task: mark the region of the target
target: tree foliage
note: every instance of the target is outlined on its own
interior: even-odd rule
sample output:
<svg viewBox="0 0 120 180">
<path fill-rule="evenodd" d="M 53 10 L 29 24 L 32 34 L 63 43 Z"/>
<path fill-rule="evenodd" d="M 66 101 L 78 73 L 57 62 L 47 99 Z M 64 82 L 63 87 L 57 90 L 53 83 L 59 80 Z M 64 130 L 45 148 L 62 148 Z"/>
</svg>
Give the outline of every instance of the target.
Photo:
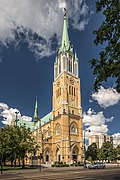
<svg viewBox="0 0 120 180">
<path fill-rule="evenodd" d="M 86 159 L 91 159 L 91 161 L 93 161 L 97 159 L 97 147 L 96 143 L 92 143 L 89 147 L 88 145 L 88 148 L 86 152 Z"/>
<path fill-rule="evenodd" d="M 94 85 L 95 90 L 97 90 L 103 81 L 107 81 L 108 78 L 111 77 L 115 79 L 116 85 L 116 89 L 119 93 L 120 91 L 120 1 L 118 0 L 97 0 L 96 3 L 96 11 L 97 13 L 101 11 L 105 17 L 104 20 L 101 25 L 94 33 L 96 36 L 96 38 L 94 42 L 97 45 L 101 44 L 104 48 L 103 49 L 99 54 L 99 59 L 92 59 L 91 62 L 91 66 L 93 69 L 93 74 L 96 74 L 97 76 L 95 80 Z"/>
<path fill-rule="evenodd" d="M 108 142 L 103 143 L 102 147 L 99 150 L 97 147 L 96 143 L 92 143 L 89 147 L 88 145 L 88 148 L 86 152 L 86 159 L 90 161 L 101 160 L 105 160 L 109 162 L 111 161 L 115 161 L 120 159 L 120 145 L 119 145 L 115 148 L 114 148 L 112 143 L 107 141 Z"/>
<path fill-rule="evenodd" d="M 107 160 L 108 162 L 111 161 L 116 160 L 117 156 L 116 151 L 115 147 L 114 149 L 112 143 L 107 141 L 108 142 L 103 143 L 102 147 L 99 149 L 98 155 L 98 159 L 101 160 Z"/>
<path fill-rule="evenodd" d="M 11 165 L 13 165 L 13 160 L 16 166 L 16 158 L 19 162 L 20 158 L 22 161 L 22 168 L 26 167 L 25 166 L 25 162 L 24 162 L 26 154 L 31 152 L 35 153 L 35 151 L 38 147 L 39 146 L 35 145 L 34 139 L 31 136 L 31 134 L 30 129 L 26 129 L 24 126 L 18 127 L 14 127 L 8 126 L 3 129 L 0 129 L 0 155 L 3 159 L 5 164 L 6 160 L 7 160 L 11 162 Z"/>
</svg>

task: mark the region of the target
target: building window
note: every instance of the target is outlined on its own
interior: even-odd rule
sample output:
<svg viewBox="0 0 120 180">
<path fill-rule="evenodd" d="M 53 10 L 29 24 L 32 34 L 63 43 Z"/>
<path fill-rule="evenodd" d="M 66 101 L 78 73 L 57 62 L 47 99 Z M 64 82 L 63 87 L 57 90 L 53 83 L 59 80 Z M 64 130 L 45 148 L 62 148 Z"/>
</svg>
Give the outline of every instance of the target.
<svg viewBox="0 0 120 180">
<path fill-rule="evenodd" d="M 65 65 L 66 59 L 66 57 L 63 57 L 63 69 L 65 70 L 66 69 Z"/>
<path fill-rule="evenodd" d="M 61 60 L 59 60 L 59 75 L 61 72 Z"/>
<path fill-rule="evenodd" d="M 72 110 L 72 114 L 74 114 L 74 110 Z"/>
<path fill-rule="evenodd" d="M 72 88 L 72 96 L 73 94 L 73 86 Z"/>
<path fill-rule="evenodd" d="M 71 56 L 68 62 L 68 68 L 69 72 L 72 72 L 72 58 Z"/>
<path fill-rule="evenodd" d="M 75 87 L 74 90 L 74 97 L 76 93 L 75 92 Z"/>
<path fill-rule="evenodd" d="M 77 128 L 75 124 L 72 124 L 70 130 L 72 134 L 77 134 Z"/>
<path fill-rule="evenodd" d="M 56 135 L 60 135 L 61 131 L 61 129 L 59 123 L 56 127 Z"/>
<path fill-rule="evenodd" d="M 69 94 L 71 94 L 71 86 L 69 86 Z"/>
</svg>

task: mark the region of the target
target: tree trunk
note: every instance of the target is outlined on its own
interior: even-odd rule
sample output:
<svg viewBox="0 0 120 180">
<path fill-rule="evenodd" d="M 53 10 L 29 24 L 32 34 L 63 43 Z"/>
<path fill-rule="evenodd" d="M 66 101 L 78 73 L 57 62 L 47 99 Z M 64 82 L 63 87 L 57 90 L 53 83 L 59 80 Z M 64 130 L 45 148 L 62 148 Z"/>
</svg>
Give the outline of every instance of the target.
<svg viewBox="0 0 120 180">
<path fill-rule="evenodd" d="M 24 161 L 25 157 L 25 152 L 23 152 L 22 155 L 22 167 L 24 170 L 25 166 L 25 159 Z"/>
<path fill-rule="evenodd" d="M 6 166 L 6 158 L 4 158 L 3 161 L 4 166 Z"/>
<path fill-rule="evenodd" d="M 11 159 L 11 167 L 13 167 L 13 159 Z"/>
<path fill-rule="evenodd" d="M 20 158 L 18 158 L 19 167 L 21 165 L 20 160 Z"/>
<path fill-rule="evenodd" d="M 25 164 L 24 157 L 22 159 L 22 169 L 26 168 L 25 167 Z"/>
</svg>

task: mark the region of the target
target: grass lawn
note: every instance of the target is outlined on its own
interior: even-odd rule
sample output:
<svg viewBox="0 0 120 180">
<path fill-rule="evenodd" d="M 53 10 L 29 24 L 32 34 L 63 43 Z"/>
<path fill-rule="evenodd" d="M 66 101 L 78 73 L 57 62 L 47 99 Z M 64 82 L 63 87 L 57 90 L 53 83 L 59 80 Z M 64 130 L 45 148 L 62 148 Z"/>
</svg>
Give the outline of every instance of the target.
<svg viewBox="0 0 120 180">
<path fill-rule="evenodd" d="M 13 167 L 9 166 L 3 166 L 2 169 L 3 171 L 12 170 L 19 170 L 23 168 L 20 166 Z"/>
<path fill-rule="evenodd" d="M 14 167 L 8 166 L 2 166 L 2 170 L 4 171 L 11 170 L 21 170 L 23 168 L 20 166 L 15 166 L 17 167 L 12 166 Z M 23 169 L 35 169 L 39 167 L 29 167 L 27 166 Z M 1 167 L 0 165 L 0 169 L 1 171 Z"/>
</svg>

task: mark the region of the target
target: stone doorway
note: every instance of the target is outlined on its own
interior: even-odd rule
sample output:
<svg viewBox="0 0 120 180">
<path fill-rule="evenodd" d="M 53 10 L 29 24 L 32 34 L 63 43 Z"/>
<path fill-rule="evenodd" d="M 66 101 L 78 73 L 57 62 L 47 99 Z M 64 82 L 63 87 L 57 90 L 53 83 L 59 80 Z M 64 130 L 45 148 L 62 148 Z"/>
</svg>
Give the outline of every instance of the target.
<svg viewBox="0 0 120 180">
<path fill-rule="evenodd" d="M 48 149 L 45 153 L 45 159 L 46 163 L 49 163 L 50 161 L 50 153 Z"/>
<path fill-rule="evenodd" d="M 76 145 L 73 149 L 72 154 L 72 158 L 73 162 L 77 162 L 78 158 L 78 156 L 79 150 L 77 146 Z"/>
<path fill-rule="evenodd" d="M 56 161 L 59 162 L 61 161 L 60 151 L 61 150 L 57 149 L 56 154 Z"/>
</svg>

